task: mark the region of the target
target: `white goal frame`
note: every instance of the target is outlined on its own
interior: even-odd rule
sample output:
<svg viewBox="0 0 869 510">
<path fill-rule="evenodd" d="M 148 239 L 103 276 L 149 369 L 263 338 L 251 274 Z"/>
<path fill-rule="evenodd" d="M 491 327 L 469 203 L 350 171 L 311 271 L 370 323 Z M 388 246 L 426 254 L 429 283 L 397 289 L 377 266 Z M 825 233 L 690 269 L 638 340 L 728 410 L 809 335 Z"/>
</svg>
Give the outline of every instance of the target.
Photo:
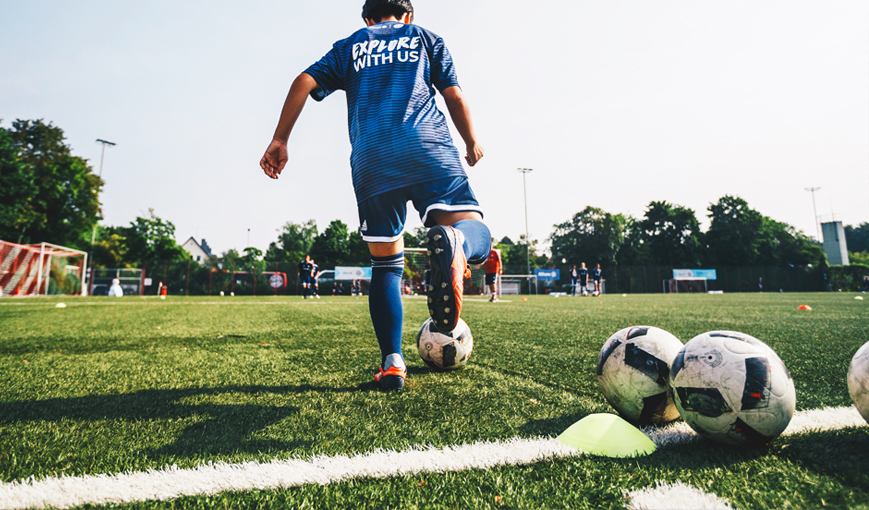
<svg viewBox="0 0 869 510">
<path fill-rule="evenodd" d="M 79 293 L 83 296 L 87 296 L 87 286 L 85 281 L 87 262 L 87 252 L 48 243 L 42 243 L 30 245 L 23 245 L 0 240 L 0 296 L 45 296 L 49 293 L 52 268 L 67 274 L 75 274 L 79 281 Z M 82 257 L 82 263 L 78 265 L 61 264 L 65 259 Z"/>
</svg>

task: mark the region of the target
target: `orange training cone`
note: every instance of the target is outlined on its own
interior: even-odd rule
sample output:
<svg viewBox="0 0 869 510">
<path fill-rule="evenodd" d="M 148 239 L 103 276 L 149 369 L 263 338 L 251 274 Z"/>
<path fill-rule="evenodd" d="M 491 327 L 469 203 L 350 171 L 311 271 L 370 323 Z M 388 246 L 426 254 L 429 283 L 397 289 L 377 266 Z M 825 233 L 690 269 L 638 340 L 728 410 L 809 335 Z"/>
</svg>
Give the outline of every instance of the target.
<svg viewBox="0 0 869 510">
<path fill-rule="evenodd" d="M 806 310 L 811 311 L 812 309 L 812 307 L 808 305 L 802 305 L 797 308 L 800 310 Z"/>
</svg>

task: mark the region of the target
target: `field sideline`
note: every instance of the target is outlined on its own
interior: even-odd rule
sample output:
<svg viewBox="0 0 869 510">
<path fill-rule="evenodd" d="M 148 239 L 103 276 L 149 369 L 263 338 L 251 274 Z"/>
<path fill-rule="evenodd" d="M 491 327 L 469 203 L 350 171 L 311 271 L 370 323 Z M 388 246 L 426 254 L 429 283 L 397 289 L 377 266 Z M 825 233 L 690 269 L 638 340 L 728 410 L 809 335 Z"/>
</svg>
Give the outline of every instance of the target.
<svg viewBox="0 0 869 510">
<path fill-rule="evenodd" d="M 600 347 L 610 334 L 628 325 L 650 324 L 669 330 L 684 341 L 711 329 L 732 329 L 752 334 L 776 349 L 794 376 L 800 412 L 851 405 L 844 377 L 852 354 L 869 339 L 869 305 L 845 294 L 659 295 L 605 296 L 599 299 L 538 296 L 496 304 L 469 300 L 463 315 L 475 335 L 475 352 L 468 370 L 449 374 L 433 374 L 419 361 L 412 338 L 427 315 L 422 299 L 405 300 L 405 354 L 410 366 L 407 390 L 397 395 L 376 391 L 370 381 L 378 356 L 365 298 L 346 297 L 304 301 L 299 298 L 69 298 L 64 309 L 55 308 L 61 299 L 0 299 L 0 481 L 136 472 L 166 468 L 195 469 L 210 463 L 234 464 L 343 456 L 353 458 L 383 450 L 410 451 L 421 447 L 448 451 L 457 445 L 551 438 L 588 413 L 612 412 L 597 389 L 594 367 Z M 378 508 L 578 508 L 625 507 L 625 493 L 637 493 L 661 483 L 678 488 L 677 481 L 728 501 L 735 508 L 823 507 L 867 508 L 869 493 L 869 426 L 856 422 L 828 430 L 789 433 L 762 449 L 734 449 L 699 441 L 663 448 L 644 459 L 616 460 L 584 456 L 557 456 L 468 470 L 405 472 L 275 489 L 256 489 L 131 504 L 130 508 L 339 507 Z M 799 304 L 810 304 L 815 311 L 797 311 Z"/>
</svg>

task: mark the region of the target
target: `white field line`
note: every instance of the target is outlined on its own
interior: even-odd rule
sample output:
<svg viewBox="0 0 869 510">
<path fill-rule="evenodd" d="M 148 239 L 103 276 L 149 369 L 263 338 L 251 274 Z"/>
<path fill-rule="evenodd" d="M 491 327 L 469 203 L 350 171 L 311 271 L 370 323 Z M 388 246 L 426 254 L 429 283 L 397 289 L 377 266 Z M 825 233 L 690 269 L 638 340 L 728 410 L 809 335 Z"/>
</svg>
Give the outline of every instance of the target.
<svg viewBox="0 0 869 510">
<path fill-rule="evenodd" d="M 183 496 L 216 494 L 224 491 L 262 490 L 316 483 L 323 485 L 361 477 L 382 478 L 426 472 L 443 472 L 535 463 L 550 458 L 580 456 L 582 452 L 563 445 L 553 438 L 514 439 L 504 441 L 482 442 L 438 449 L 418 447 L 400 452 L 382 450 L 353 456 L 316 457 L 309 460 L 293 459 L 233 464 L 218 462 L 187 469 L 172 467 L 114 474 L 36 478 L 0 484 L 0 509 L 41 508 L 49 507 L 64 508 L 86 504 L 121 503 L 171 499 Z M 855 408 L 840 407 L 797 412 L 783 435 L 815 431 L 834 430 L 866 424 Z M 679 423 L 660 429 L 643 430 L 661 448 L 678 447 L 702 440 L 685 423 Z M 658 486 L 651 494 L 684 489 Z M 650 503 L 634 508 L 661 508 Z M 662 503 L 665 508 L 675 508 L 670 503 Z M 653 501 L 641 498 L 636 501 Z"/>
<path fill-rule="evenodd" d="M 732 508 L 728 501 L 676 480 L 672 485 L 662 481 L 658 481 L 655 486 L 640 490 L 628 492 L 623 491 L 628 501 L 627 510 L 656 510 L 660 509 L 677 510 L 711 509 L 731 510 Z"/>
<path fill-rule="evenodd" d="M 246 462 L 240 464 L 212 463 L 189 469 L 167 468 L 113 475 L 49 478 L 37 481 L 32 479 L 0 485 L 0 508 L 6 509 L 55 507 L 64 508 L 86 504 L 122 503 L 172 499 L 187 495 L 208 495 L 222 492 L 287 487 L 309 484 L 323 485 L 359 477 L 379 478 L 407 474 L 485 469 L 505 465 L 529 464 L 550 458 L 576 455 L 578 451 L 547 438 L 534 439 L 515 439 L 502 442 L 483 442 L 439 449 L 414 449 L 401 452 L 381 451 L 354 456 L 317 457 L 308 461 L 291 459 L 266 462 Z"/>
</svg>

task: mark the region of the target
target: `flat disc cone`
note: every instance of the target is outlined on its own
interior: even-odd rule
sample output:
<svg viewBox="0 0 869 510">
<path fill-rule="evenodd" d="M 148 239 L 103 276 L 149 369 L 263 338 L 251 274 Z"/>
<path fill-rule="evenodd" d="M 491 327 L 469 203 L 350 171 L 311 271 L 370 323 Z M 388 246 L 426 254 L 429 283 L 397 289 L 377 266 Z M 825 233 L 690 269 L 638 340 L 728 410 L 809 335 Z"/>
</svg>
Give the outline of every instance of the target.
<svg viewBox="0 0 869 510">
<path fill-rule="evenodd" d="M 563 432 L 557 439 L 561 443 L 590 454 L 609 457 L 626 457 L 643 456 L 653 453 L 657 447 L 644 433 L 617 415 L 611 414 L 592 414 L 578 421 Z"/>
</svg>

